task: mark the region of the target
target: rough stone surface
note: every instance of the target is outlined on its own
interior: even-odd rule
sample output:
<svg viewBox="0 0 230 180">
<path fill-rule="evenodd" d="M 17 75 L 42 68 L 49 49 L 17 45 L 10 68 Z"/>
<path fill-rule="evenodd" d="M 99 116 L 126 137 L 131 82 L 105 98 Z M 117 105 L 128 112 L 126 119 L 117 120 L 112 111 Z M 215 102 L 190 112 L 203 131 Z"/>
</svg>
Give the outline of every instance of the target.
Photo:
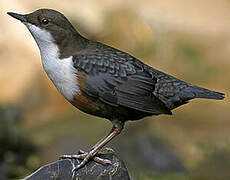
<svg viewBox="0 0 230 180">
<path fill-rule="evenodd" d="M 43 166 L 32 174 L 24 179 L 25 180 L 42 180 L 40 179 L 47 180 L 94 180 L 130 180 L 129 175 L 124 163 L 117 158 L 116 155 L 109 153 L 111 154 L 101 154 L 100 156 L 101 158 L 105 158 L 111 160 L 112 164 L 113 165 L 104 166 L 93 161 L 91 161 L 88 163 L 82 168 L 76 171 L 72 172 L 72 169 L 77 166 L 80 162 L 79 160 L 69 160 L 71 159 L 60 160 L 47 165 Z"/>
</svg>

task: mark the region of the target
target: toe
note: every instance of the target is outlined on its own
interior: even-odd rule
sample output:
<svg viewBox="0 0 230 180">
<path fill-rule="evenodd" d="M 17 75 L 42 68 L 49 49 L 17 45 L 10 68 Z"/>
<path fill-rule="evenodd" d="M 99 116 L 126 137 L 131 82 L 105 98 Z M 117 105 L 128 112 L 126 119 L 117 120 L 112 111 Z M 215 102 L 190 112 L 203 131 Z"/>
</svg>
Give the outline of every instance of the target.
<svg viewBox="0 0 230 180">
<path fill-rule="evenodd" d="M 78 154 L 86 154 L 86 152 L 82 150 L 80 150 L 79 149 Z"/>
<path fill-rule="evenodd" d="M 111 148 L 107 147 L 103 148 L 97 153 L 101 154 L 112 153 L 116 152 Z"/>
<path fill-rule="evenodd" d="M 86 154 L 79 154 L 75 155 L 63 155 L 59 157 L 60 161 L 62 159 L 83 159 L 88 155 Z"/>
<path fill-rule="evenodd" d="M 105 165 L 110 165 L 113 163 L 111 161 L 107 159 L 103 159 L 99 157 L 94 157 L 94 161 L 100 164 Z"/>
</svg>

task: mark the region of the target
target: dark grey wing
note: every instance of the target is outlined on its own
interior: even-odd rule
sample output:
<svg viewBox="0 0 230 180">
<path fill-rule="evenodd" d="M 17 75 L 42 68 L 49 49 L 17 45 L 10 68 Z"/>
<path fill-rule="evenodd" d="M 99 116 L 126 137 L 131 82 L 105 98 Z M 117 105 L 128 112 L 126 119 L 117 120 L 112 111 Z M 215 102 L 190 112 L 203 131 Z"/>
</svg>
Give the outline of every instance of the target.
<svg viewBox="0 0 230 180">
<path fill-rule="evenodd" d="M 193 85 L 185 82 L 174 77 L 164 73 L 145 65 L 145 69 L 154 77 L 158 80 L 157 81 L 155 85 L 154 95 L 158 98 L 171 110 L 177 107 L 187 103 L 190 100 L 195 98 L 199 98 L 214 99 L 219 100 L 224 98 L 224 94 L 222 93 L 213 91 Z"/>
<path fill-rule="evenodd" d="M 73 60 L 74 62 L 74 66 L 79 72 L 83 74 L 84 78 L 84 86 L 82 89 L 86 94 L 92 97 L 100 99 L 103 102 L 112 106 L 122 106 L 149 113 L 154 114 L 171 114 L 171 111 L 165 106 L 163 102 L 158 99 L 153 93 L 155 88 L 156 79 L 154 78 L 140 66 L 135 65 L 136 59 L 129 55 L 118 50 L 111 52 L 103 52 L 102 56 L 99 52 L 85 55 L 83 54 L 74 56 Z"/>
</svg>

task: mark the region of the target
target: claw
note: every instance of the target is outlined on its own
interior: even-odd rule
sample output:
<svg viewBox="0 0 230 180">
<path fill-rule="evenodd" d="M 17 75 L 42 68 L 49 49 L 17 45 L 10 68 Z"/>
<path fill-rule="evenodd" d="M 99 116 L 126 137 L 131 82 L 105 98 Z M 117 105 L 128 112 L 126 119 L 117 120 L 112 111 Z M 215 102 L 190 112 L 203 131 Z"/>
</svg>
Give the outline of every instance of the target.
<svg viewBox="0 0 230 180">
<path fill-rule="evenodd" d="M 63 155 L 58 158 L 61 159 L 78 159 L 82 160 L 80 164 L 75 167 L 72 171 L 75 171 L 79 169 L 85 165 L 91 158 L 96 162 L 103 165 L 111 165 L 112 163 L 111 161 L 107 159 L 103 159 L 99 157 L 95 156 L 91 153 L 87 153 L 81 150 L 79 150 L 79 154 L 75 155 Z M 103 152 L 98 152 L 104 154 L 106 151 L 109 152 L 108 150 L 110 150 L 111 153 L 111 150 L 109 149 L 103 149 Z"/>
<path fill-rule="evenodd" d="M 93 159 L 94 161 L 105 166 L 107 165 L 111 165 L 113 163 L 111 161 L 107 159 L 103 159 L 99 157 L 95 156 L 94 155 Z M 85 165 L 89 160 L 90 159 L 92 158 L 91 155 L 92 154 L 88 154 L 79 165 L 78 165 L 71 171 L 75 171 L 79 169 Z"/>
</svg>

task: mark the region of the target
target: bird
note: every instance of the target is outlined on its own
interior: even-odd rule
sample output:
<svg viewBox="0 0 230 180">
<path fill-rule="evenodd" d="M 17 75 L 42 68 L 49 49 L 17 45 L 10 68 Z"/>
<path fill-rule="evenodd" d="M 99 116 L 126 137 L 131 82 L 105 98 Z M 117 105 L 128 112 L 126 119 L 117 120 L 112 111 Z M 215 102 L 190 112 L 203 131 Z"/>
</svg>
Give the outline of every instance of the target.
<svg viewBox="0 0 230 180">
<path fill-rule="evenodd" d="M 85 113 L 107 119 L 112 123 L 112 128 L 108 135 L 102 139 L 87 152 L 81 151 L 77 154 L 73 155 L 64 155 L 60 158 L 81 159 L 81 163 L 72 170 L 77 170 L 85 165 L 88 161 L 93 160 L 105 165 L 110 164 L 109 160 L 98 157 L 97 154 L 107 149 L 103 147 L 123 131 L 125 122 L 139 120 L 148 116 L 154 116 L 163 114 L 172 115 L 172 110 L 187 103 L 194 98 L 200 98 L 220 100 L 224 99 L 224 93 L 209 90 L 183 81 L 151 67 L 135 57 L 127 53 L 97 41 L 90 40 L 80 34 L 66 17 L 61 13 L 56 10 L 43 8 L 27 14 L 20 14 L 8 11 L 8 15 L 19 20 L 28 28 L 39 48 L 43 67 L 48 76 L 61 94 L 74 106 Z"/>
</svg>

